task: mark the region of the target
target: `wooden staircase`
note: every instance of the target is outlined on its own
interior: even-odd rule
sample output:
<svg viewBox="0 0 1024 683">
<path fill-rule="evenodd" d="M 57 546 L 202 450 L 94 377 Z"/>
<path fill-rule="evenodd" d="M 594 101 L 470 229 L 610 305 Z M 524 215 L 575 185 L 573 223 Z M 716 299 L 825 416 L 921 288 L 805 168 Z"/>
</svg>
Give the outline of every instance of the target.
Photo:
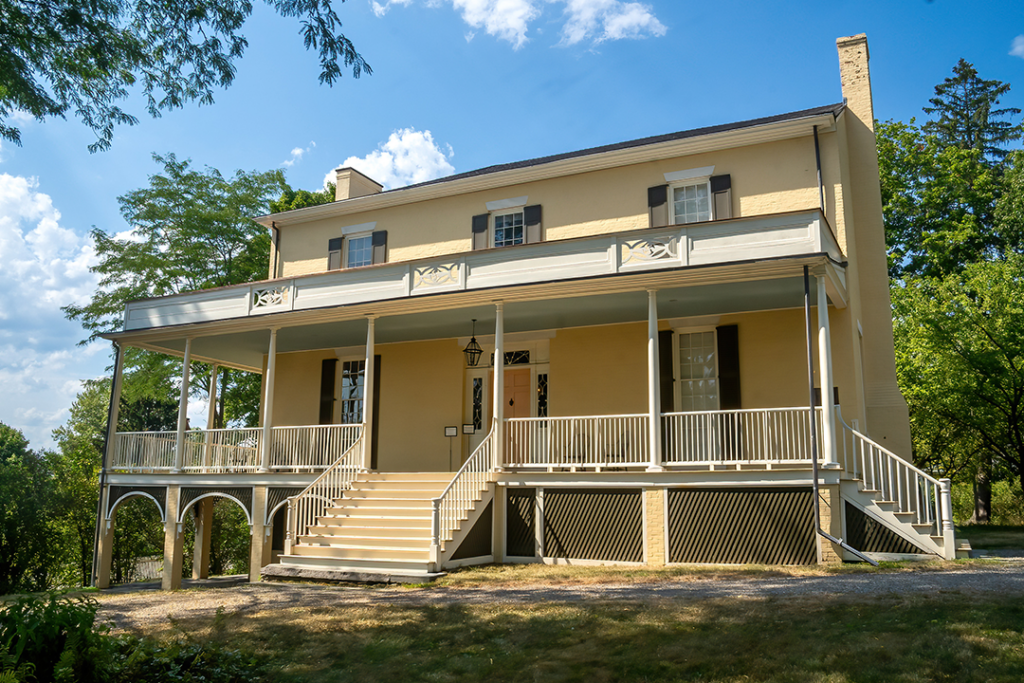
<svg viewBox="0 0 1024 683">
<path fill-rule="evenodd" d="M 305 534 L 295 539 L 289 555 L 281 555 L 278 565 L 266 567 L 263 574 L 270 577 L 300 576 L 308 578 L 329 578 L 365 580 L 367 576 L 395 577 L 401 580 L 434 575 L 431 559 L 432 500 L 442 493 L 454 475 L 446 472 L 410 473 L 384 473 L 360 473 L 342 498 L 337 499 Z"/>
</svg>

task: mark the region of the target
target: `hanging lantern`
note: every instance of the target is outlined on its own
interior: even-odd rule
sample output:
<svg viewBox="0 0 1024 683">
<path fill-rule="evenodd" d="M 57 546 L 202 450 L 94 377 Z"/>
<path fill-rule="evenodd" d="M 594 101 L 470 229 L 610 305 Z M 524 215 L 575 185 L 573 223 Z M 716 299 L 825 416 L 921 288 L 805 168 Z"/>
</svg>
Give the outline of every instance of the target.
<svg viewBox="0 0 1024 683">
<path fill-rule="evenodd" d="M 463 351 L 465 355 L 467 364 L 470 367 L 477 367 L 483 352 L 475 337 L 475 325 L 476 319 L 473 319 L 473 333 L 470 341 Z"/>
</svg>

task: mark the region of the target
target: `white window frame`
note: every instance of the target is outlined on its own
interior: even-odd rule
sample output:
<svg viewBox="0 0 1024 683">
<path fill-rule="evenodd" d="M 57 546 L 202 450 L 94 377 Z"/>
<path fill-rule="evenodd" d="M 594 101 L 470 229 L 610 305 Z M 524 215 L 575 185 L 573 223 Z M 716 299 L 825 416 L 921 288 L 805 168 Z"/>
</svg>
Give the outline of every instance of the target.
<svg viewBox="0 0 1024 683">
<path fill-rule="evenodd" d="M 349 234 L 344 236 L 342 254 L 342 269 L 348 269 L 360 267 L 364 267 L 373 263 L 373 254 L 372 231 Z M 349 265 L 349 259 L 352 242 L 361 239 L 366 239 L 370 240 L 369 245 L 369 262 L 359 265 Z"/>
<path fill-rule="evenodd" d="M 715 220 L 714 211 L 714 203 L 710 185 L 710 175 L 706 176 L 689 178 L 669 183 L 668 194 L 668 199 L 670 215 L 670 224 L 677 225 L 693 224 L 707 222 Z M 707 192 L 708 210 L 708 218 L 704 220 L 691 221 L 688 223 L 683 222 L 676 216 L 674 195 L 676 190 L 691 186 L 704 186 Z"/>
<path fill-rule="evenodd" d="M 493 248 L 500 248 L 523 245 L 527 243 L 526 227 L 525 220 L 525 212 L 523 206 L 491 211 L 489 222 L 489 246 Z M 497 232 L 496 219 L 500 216 L 514 215 L 516 214 L 522 215 L 522 241 L 518 243 L 499 245 L 497 243 Z"/>
</svg>

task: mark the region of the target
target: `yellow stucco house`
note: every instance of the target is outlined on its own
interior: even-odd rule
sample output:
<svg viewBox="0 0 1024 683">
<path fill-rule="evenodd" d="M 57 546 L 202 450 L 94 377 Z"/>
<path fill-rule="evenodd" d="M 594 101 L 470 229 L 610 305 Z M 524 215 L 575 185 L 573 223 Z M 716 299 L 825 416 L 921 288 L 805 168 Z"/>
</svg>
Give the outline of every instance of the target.
<svg viewBox="0 0 1024 683">
<path fill-rule="evenodd" d="M 267 281 L 129 303 L 116 343 L 263 374 L 262 426 L 253 429 L 185 430 L 189 363 L 185 363 L 179 430 L 166 433 L 110 433 L 103 480 L 98 584 L 107 585 L 116 505 L 131 496 L 148 496 L 159 506 L 166 526 L 164 587 L 180 585 L 181 523 L 187 513 L 197 519 L 196 576 L 204 575 L 212 497 L 228 496 L 244 508 L 252 524 L 251 575 L 346 578 L 427 576 L 461 564 L 493 562 L 808 563 L 917 554 L 955 556 L 948 485 L 911 466 L 907 408 L 897 388 L 866 38 L 862 35 L 838 40 L 843 103 L 678 133 L 486 168 L 390 191 L 351 168 L 337 169 L 337 202 L 263 217 L 275 243 Z"/>
</svg>

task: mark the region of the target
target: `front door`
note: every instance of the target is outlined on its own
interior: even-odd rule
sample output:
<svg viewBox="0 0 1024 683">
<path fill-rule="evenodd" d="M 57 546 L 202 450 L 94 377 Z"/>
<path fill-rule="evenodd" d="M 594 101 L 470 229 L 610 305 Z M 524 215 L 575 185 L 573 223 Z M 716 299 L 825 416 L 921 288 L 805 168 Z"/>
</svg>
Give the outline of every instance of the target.
<svg viewBox="0 0 1024 683">
<path fill-rule="evenodd" d="M 518 369 L 505 371 L 504 390 L 504 415 L 506 419 L 531 416 L 531 368 Z"/>
</svg>

